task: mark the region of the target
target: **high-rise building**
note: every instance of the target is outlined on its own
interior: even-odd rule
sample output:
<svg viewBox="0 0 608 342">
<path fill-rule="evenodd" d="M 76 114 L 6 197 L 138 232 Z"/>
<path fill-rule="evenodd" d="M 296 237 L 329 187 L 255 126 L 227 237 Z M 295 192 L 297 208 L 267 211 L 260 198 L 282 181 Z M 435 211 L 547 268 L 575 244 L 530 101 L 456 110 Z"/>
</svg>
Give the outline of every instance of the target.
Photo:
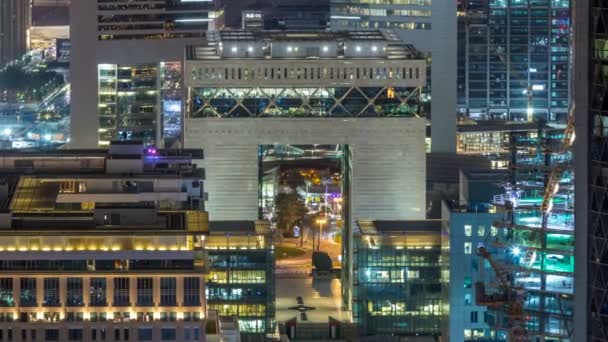
<svg viewBox="0 0 608 342">
<path fill-rule="evenodd" d="M 71 117 L 71 146 L 78 148 L 89 148 L 108 145 L 112 140 L 142 140 L 148 145 L 172 146 L 178 142 L 181 134 L 183 107 L 181 63 L 185 46 L 200 41 L 205 35 L 207 29 L 221 26 L 223 12 L 217 1 L 180 1 L 172 0 L 119 3 L 97 0 L 93 1 L 71 1 L 71 40 L 72 44 L 71 65 L 72 106 Z"/>
<path fill-rule="evenodd" d="M 426 61 L 420 58 L 413 46 L 405 44 L 388 32 L 370 31 L 331 32 L 317 31 L 225 31 L 209 36 L 216 38 L 204 44 L 187 48 L 185 66 L 185 85 L 188 89 L 188 113 L 185 126 L 185 146 L 204 147 L 208 157 L 203 163 L 209 183 L 210 213 L 215 220 L 257 220 L 260 214 L 261 146 L 275 144 L 296 145 L 341 145 L 344 200 L 343 278 L 344 306 L 350 306 L 352 243 L 352 228 L 356 219 L 377 218 L 392 220 L 425 219 L 425 120 L 419 117 L 421 88 L 426 84 Z"/>
<path fill-rule="evenodd" d="M 330 27 L 330 9 L 329 0 L 239 0 L 225 3 L 225 28 L 253 30 L 255 29 L 262 30 L 324 30 Z"/>
<path fill-rule="evenodd" d="M 508 141 L 511 148 L 510 175 L 503 181 L 504 191 L 493 198 L 493 204 L 507 213 L 505 220 L 494 224 L 508 233 L 487 245 L 502 247 L 496 252 L 478 250 L 478 254 L 493 266 L 496 281 L 486 293 L 478 289 L 477 304 L 488 306 L 494 317 L 491 326 L 497 333 L 512 339 L 524 336 L 534 339 L 571 339 L 573 331 L 574 279 L 575 260 L 574 245 L 579 236 L 574 223 L 574 166 L 571 148 L 574 137 L 572 130 L 571 120 L 566 128 L 555 128 L 540 123 L 535 136 L 525 132 L 512 132 Z"/>
<path fill-rule="evenodd" d="M 347 0 L 331 0 L 331 30 L 338 30 L 346 29 L 357 30 L 389 29 L 394 31 L 402 40 L 413 45 L 430 58 L 428 84 L 423 99 L 424 109 L 424 115 L 431 118 L 431 151 L 436 152 L 455 152 L 456 130 L 457 23 L 456 12 L 457 14 L 456 1 L 439 0 L 435 1 L 427 0 L 407 0 L 403 1 L 385 0 L 368 1 L 360 0 L 355 1 Z"/>
<path fill-rule="evenodd" d="M 605 204 L 606 186 L 606 170 L 608 138 L 605 109 L 607 104 L 604 100 L 608 90 L 605 84 L 606 74 L 605 67 L 608 63 L 608 55 L 605 50 L 608 42 L 605 28 L 608 21 L 608 5 L 605 1 L 573 1 L 572 12 L 574 33 L 573 38 L 573 74 L 572 90 L 577 142 L 575 146 L 576 197 L 575 214 L 577 238 L 575 252 L 577 260 L 575 274 L 574 340 L 582 340 L 598 342 L 608 341 L 608 308 L 605 300 L 608 289 L 604 275 L 608 267 L 606 244 L 608 210 Z"/>
<path fill-rule="evenodd" d="M 490 266 L 477 255 L 478 247 L 483 246 L 493 252 L 496 259 L 503 258 L 505 254 L 496 252 L 503 250 L 498 243 L 502 239 L 509 233 L 506 229 L 498 227 L 498 223 L 504 221 L 507 215 L 505 211 L 500 211 L 491 203 L 496 193 L 501 191 L 501 184 L 509 175 L 509 170 L 482 168 L 472 168 L 468 166 L 459 170 L 459 190 L 458 201 L 443 201 L 441 207 L 442 211 L 441 218 L 447 221 L 450 241 L 449 258 L 450 278 L 448 295 L 449 293 L 450 312 L 461 313 L 456 315 L 451 314 L 448 319 L 445 337 L 451 341 L 467 341 L 485 340 L 504 341 L 504 336 L 499 336 L 492 326 L 494 316 L 488 308 L 477 301 L 477 284 L 486 282 L 493 272 Z"/>
<path fill-rule="evenodd" d="M 151 148 L 145 149 L 141 143 L 111 144 L 109 150 L 75 150 L 49 153 L 45 152 L 19 153 L 5 152 L 0 155 L 1 198 L 2 206 L 0 229 L 0 336 L 12 341 L 168 341 L 203 340 L 204 334 L 219 329 L 206 329 L 209 322 L 205 300 L 205 278 L 204 235 L 209 233 L 208 218 L 203 206 L 203 172 L 191 160 L 203 158 L 201 150 L 164 151 Z"/>
<path fill-rule="evenodd" d="M 447 313 L 447 255 L 441 254 L 448 249 L 448 241 L 444 238 L 447 234 L 446 226 L 442 220 L 398 221 L 380 221 L 358 220 L 358 230 L 355 235 L 353 256 L 355 285 L 353 291 L 353 319 L 357 324 L 362 335 L 382 335 L 397 334 L 401 336 L 436 336 L 441 334 L 442 321 Z"/>
<path fill-rule="evenodd" d="M 330 22 L 330 13 L 329 0 L 272 0 L 262 2 L 261 6 L 249 7 L 252 9 L 261 11 L 262 15 L 263 29 L 270 30 L 324 30 L 329 28 Z M 242 13 L 242 19 L 243 23 L 248 23 L 248 15 L 252 12 L 246 9 Z M 247 29 L 245 26 L 241 28 Z"/>
<path fill-rule="evenodd" d="M 504 213 L 490 212 L 489 207 L 463 205 L 448 209 L 449 234 L 450 246 L 450 264 L 449 301 L 451 313 L 459 313 L 449 315 L 449 341 L 458 341 L 490 340 L 497 337 L 495 332 L 491 329 L 488 308 L 475 302 L 476 290 L 475 283 L 482 281 L 481 274 L 493 271 L 485 268 L 484 264 L 477 255 L 476 248 L 488 241 L 497 240 L 499 233 L 504 237 L 505 230 L 496 227 L 494 223 L 502 220 Z"/>
<path fill-rule="evenodd" d="M 29 37 L 31 25 L 31 0 L 4 0 L 0 2 L 0 68 L 9 62 L 19 58 L 26 52 L 29 46 Z"/>
<path fill-rule="evenodd" d="M 458 107 L 460 113 L 475 119 L 495 119 L 515 121 L 531 121 L 538 119 L 563 123 L 567 121 L 569 107 L 570 43 L 570 2 L 566 0 L 521 0 L 513 1 L 499 0 L 485 1 L 474 0 L 461 2 L 459 6 L 458 87 Z"/>
</svg>

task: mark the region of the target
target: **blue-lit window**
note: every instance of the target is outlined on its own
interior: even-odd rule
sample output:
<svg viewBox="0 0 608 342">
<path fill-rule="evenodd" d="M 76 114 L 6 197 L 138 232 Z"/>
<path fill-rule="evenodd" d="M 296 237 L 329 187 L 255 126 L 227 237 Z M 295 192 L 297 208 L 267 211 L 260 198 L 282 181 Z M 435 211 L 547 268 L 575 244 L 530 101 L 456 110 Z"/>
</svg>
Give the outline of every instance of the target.
<svg viewBox="0 0 608 342">
<path fill-rule="evenodd" d="M 82 278 L 67 278 L 67 306 L 71 307 L 78 306 L 84 306 L 83 295 L 83 287 Z"/>
<path fill-rule="evenodd" d="M 11 278 L 0 278 L 0 307 L 10 307 L 14 306 L 14 300 L 13 279 Z"/>
<path fill-rule="evenodd" d="M 37 306 L 36 297 L 36 278 L 20 278 L 21 291 L 20 300 L 20 305 L 26 307 L 32 307 Z"/>
<path fill-rule="evenodd" d="M 44 291 L 43 306 L 59 306 L 60 304 L 59 291 L 60 293 L 59 286 L 59 278 L 44 278 Z"/>
<path fill-rule="evenodd" d="M 90 306 L 107 306 L 106 295 L 106 278 L 90 278 L 90 287 L 89 291 L 90 295 Z"/>
</svg>

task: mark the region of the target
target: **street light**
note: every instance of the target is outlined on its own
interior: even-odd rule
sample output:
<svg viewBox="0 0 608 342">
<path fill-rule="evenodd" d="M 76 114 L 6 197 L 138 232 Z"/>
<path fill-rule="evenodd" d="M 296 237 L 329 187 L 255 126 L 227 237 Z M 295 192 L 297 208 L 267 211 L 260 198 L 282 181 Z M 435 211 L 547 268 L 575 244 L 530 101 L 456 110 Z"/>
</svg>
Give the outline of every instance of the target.
<svg viewBox="0 0 608 342">
<path fill-rule="evenodd" d="M 320 243 L 322 232 L 323 224 L 326 224 L 327 222 L 327 220 L 325 219 L 317 219 L 316 222 L 319 226 L 319 234 L 317 247 L 317 251 L 321 250 L 320 249 Z M 313 240 L 314 242 L 314 239 Z"/>
</svg>

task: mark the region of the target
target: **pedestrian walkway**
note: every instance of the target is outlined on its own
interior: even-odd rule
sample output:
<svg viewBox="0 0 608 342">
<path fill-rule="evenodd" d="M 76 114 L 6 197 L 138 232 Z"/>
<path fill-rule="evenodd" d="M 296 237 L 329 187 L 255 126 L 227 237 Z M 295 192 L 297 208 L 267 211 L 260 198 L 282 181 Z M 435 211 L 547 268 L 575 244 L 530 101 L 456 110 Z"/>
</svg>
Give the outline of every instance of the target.
<svg viewBox="0 0 608 342">
<path fill-rule="evenodd" d="M 301 320 L 300 312 L 292 308 L 298 305 L 297 297 L 301 295 L 304 306 L 312 308 L 306 311 L 306 322 L 315 323 L 327 323 L 330 316 L 341 321 L 350 321 L 350 314 L 341 310 L 342 299 L 341 298 L 341 287 L 339 279 L 313 279 L 311 276 L 304 279 L 287 279 L 277 278 L 276 283 L 276 316 L 277 322 L 284 322 L 295 317 Z"/>
</svg>

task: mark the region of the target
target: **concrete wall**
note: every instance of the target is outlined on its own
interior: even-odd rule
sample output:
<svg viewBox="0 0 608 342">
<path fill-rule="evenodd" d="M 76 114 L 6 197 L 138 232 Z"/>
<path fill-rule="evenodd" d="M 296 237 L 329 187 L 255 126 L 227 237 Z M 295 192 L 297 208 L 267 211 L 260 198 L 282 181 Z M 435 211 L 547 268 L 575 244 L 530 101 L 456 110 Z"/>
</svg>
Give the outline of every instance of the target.
<svg viewBox="0 0 608 342">
<path fill-rule="evenodd" d="M 71 148 L 97 148 L 99 123 L 98 114 L 98 91 L 97 68 L 98 64 L 149 64 L 173 61 L 183 61 L 185 48 L 187 45 L 201 42 L 198 38 L 157 40 L 130 40 L 98 41 L 97 36 L 97 8 L 96 1 L 72 1 L 70 9 L 70 32 L 72 47 L 70 70 L 71 80 Z"/>
<path fill-rule="evenodd" d="M 190 119 L 186 121 L 185 146 L 205 149 L 206 159 L 198 162 L 206 171 L 207 178 L 206 185 L 209 196 L 208 211 L 212 220 L 254 220 L 258 218 L 258 145 L 269 144 L 348 144 L 352 153 L 352 199 L 351 206 L 352 220 L 369 218 L 395 220 L 425 219 L 425 158 L 424 139 L 425 133 L 424 120 L 419 118 L 302 119 L 282 118 L 246 119 Z"/>
</svg>

